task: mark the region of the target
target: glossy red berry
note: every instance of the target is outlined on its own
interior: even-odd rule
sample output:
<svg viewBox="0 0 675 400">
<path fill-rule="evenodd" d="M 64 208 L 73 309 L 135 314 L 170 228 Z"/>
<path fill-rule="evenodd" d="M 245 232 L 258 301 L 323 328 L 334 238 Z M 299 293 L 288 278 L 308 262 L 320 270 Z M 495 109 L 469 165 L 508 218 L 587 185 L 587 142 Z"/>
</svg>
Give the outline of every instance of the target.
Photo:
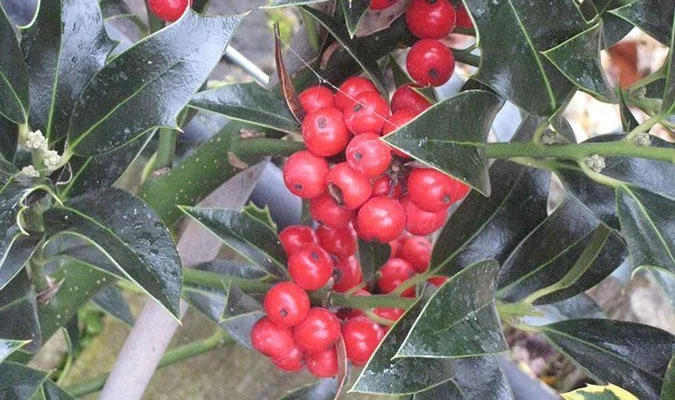
<svg viewBox="0 0 675 400">
<path fill-rule="evenodd" d="M 309 244 L 291 255 L 288 261 L 288 269 L 291 277 L 296 284 L 303 289 L 308 290 L 316 290 L 326 285 L 333 273 L 333 262 L 329 254 L 317 244 Z"/>
<path fill-rule="evenodd" d="M 375 10 L 382 10 L 392 6 L 398 2 L 398 0 L 371 0 L 370 5 L 370 9 Z"/>
<path fill-rule="evenodd" d="M 319 242 L 324 249 L 331 254 L 341 259 L 349 257 L 356 253 L 358 248 L 356 232 L 351 224 L 348 224 L 342 228 L 330 229 L 322 225 L 317 228 L 316 233 L 319 239 Z"/>
<path fill-rule="evenodd" d="M 343 206 L 338 204 L 332 196 L 327 194 L 310 200 L 310 213 L 313 219 L 331 229 L 338 229 L 347 225 L 352 219 L 355 213 L 354 210 L 350 210 Z"/>
<path fill-rule="evenodd" d="M 359 210 L 357 216 L 357 232 L 361 238 L 368 240 L 372 240 L 376 239 L 382 243 L 387 243 L 395 239 L 402 233 L 405 226 L 405 211 L 398 200 L 385 197 L 373 197 L 364 204 Z"/>
<path fill-rule="evenodd" d="M 306 355 L 306 365 L 308 370 L 315 376 L 319 378 L 329 378 L 338 374 L 339 367 L 335 345 L 328 348 L 314 353 Z"/>
<path fill-rule="evenodd" d="M 346 322 L 342 329 L 342 334 L 344 339 L 347 356 L 350 361 L 355 365 L 359 366 L 365 364 L 371 356 L 383 338 L 384 332 L 378 324 L 366 317 L 355 317 Z"/>
<path fill-rule="evenodd" d="M 456 9 L 456 26 L 461 28 L 470 29 L 474 27 L 473 23 L 466 8 L 460 3 Z"/>
<path fill-rule="evenodd" d="M 268 317 L 263 317 L 254 324 L 251 331 L 251 342 L 254 348 L 264 355 L 272 357 L 280 357 L 289 354 L 295 346 L 293 333 L 290 328 L 280 326 L 274 323 Z"/>
<path fill-rule="evenodd" d="M 368 176 L 351 168 L 346 161 L 334 166 L 326 176 L 326 180 L 330 193 L 338 199 L 338 203 L 349 209 L 357 209 L 370 198 L 372 191 L 372 187 Z"/>
<path fill-rule="evenodd" d="M 338 339 L 340 335 L 340 323 L 336 316 L 327 309 L 319 307 L 315 307 L 310 310 L 306 319 L 298 325 L 293 328 L 293 336 L 297 345 L 307 353 L 314 353 L 325 349 L 334 344 Z"/>
<path fill-rule="evenodd" d="M 454 202 L 458 201 L 464 198 L 470 192 L 471 188 L 467 185 L 460 181 L 456 179 L 455 178 L 454 182 L 453 201 Z"/>
<path fill-rule="evenodd" d="M 415 269 L 419 273 L 425 272 L 429 267 L 431 257 L 432 245 L 427 239 L 421 236 L 411 236 L 404 241 L 399 253 L 401 258 L 402 258 L 409 262 Z"/>
<path fill-rule="evenodd" d="M 419 114 L 431 106 L 431 104 L 423 95 L 412 89 L 418 85 L 415 85 L 408 83 L 401 86 L 393 93 L 390 105 L 392 113 L 395 113 L 400 110 L 407 109 L 414 112 L 415 114 Z"/>
<path fill-rule="evenodd" d="M 302 370 L 304 366 L 304 354 L 297 346 L 292 349 L 286 354 L 280 356 L 272 357 L 271 359 L 275 366 L 282 370 L 289 372 L 296 372 Z"/>
<path fill-rule="evenodd" d="M 403 315 L 404 311 L 403 309 L 393 308 L 376 308 L 372 310 L 378 317 L 392 321 L 396 321 Z"/>
<path fill-rule="evenodd" d="M 333 109 L 334 105 L 334 94 L 332 90 L 323 86 L 316 85 L 308 88 L 298 95 L 298 99 L 305 112 L 309 114 L 319 109 L 328 107 Z"/>
<path fill-rule="evenodd" d="M 439 287 L 445 283 L 448 279 L 447 277 L 443 276 L 433 276 L 435 277 L 428 278 L 427 281 L 428 282 L 432 284 L 436 287 Z"/>
<path fill-rule="evenodd" d="M 380 276 L 377 283 L 378 287 L 382 293 L 389 293 L 393 291 L 405 281 L 414 276 L 417 273 L 410 263 L 400 258 L 393 258 L 388 260 L 380 270 L 381 275 Z"/>
<path fill-rule="evenodd" d="M 430 212 L 437 212 L 447 210 L 455 200 L 454 195 L 456 186 L 455 179 L 446 174 L 431 168 L 415 168 L 411 172 L 408 178 L 407 183 L 408 193 L 411 199 L 420 209 Z"/>
<path fill-rule="evenodd" d="M 334 269 L 334 282 L 333 291 L 343 293 L 361 284 L 363 280 L 361 267 L 359 261 L 354 257 L 353 256 L 336 261 Z"/>
<path fill-rule="evenodd" d="M 381 132 L 384 125 L 390 115 L 390 110 L 387 100 L 375 91 L 366 91 L 355 96 L 355 101 L 349 104 L 344 110 L 344 121 L 349 131 L 356 135 L 368 132 L 372 132 L 377 133 Z"/>
<path fill-rule="evenodd" d="M 318 156 L 325 157 L 336 155 L 344 150 L 349 140 L 350 136 L 349 132 L 343 121 L 342 112 L 335 108 L 326 107 L 317 110 L 306 115 L 302 123 L 302 133 L 304 142 L 308 150 L 312 153 Z"/>
<path fill-rule="evenodd" d="M 148 0 L 148 7 L 153 14 L 158 18 L 164 21 L 173 22 L 180 18 L 188 7 L 192 5 L 192 0 Z"/>
<path fill-rule="evenodd" d="M 446 83 L 450 78 L 454 72 L 455 64 L 454 57 L 451 51 L 442 43 L 437 40 L 431 39 L 421 39 L 412 46 L 406 58 L 406 67 L 411 77 L 419 84 L 425 86 L 429 85 L 434 86 L 440 86 Z"/>
<path fill-rule="evenodd" d="M 372 197 L 383 196 L 390 197 L 396 199 L 401 197 L 402 191 L 400 182 L 396 184 L 392 187 L 392 181 L 390 177 L 385 175 L 376 179 L 373 183 L 373 188 Z"/>
<path fill-rule="evenodd" d="M 315 243 L 319 243 L 318 237 L 314 230 L 310 227 L 305 225 L 294 225 L 284 228 L 279 234 L 279 239 L 286 252 L 289 256 L 307 244 Z"/>
<path fill-rule="evenodd" d="M 335 107 L 340 110 L 344 110 L 349 105 L 353 102 L 355 97 L 362 92 L 371 91 L 377 92 L 377 89 L 371 81 L 365 78 L 356 76 L 348 78 L 339 88 L 335 96 Z"/>
<path fill-rule="evenodd" d="M 406 23 L 410 31 L 419 38 L 441 39 L 449 34 L 454 29 L 456 18 L 455 7 L 447 0 L 413 0 L 406 10 Z"/>
<path fill-rule="evenodd" d="M 410 200 L 409 196 L 405 196 L 399 200 L 405 211 L 406 217 L 406 225 L 405 229 L 412 234 L 422 236 L 430 235 L 444 226 L 448 216 L 448 211 L 447 209 L 437 212 L 430 212 L 420 209 L 414 202 Z"/>
<path fill-rule="evenodd" d="M 327 188 L 325 177 L 329 169 L 327 161 L 324 158 L 314 155 L 307 151 L 299 151 L 289 157 L 283 169 L 283 176 L 286 187 L 294 194 L 302 198 L 309 199 L 317 197 L 325 193 Z"/>
<path fill-rule="evenodd" d="M 306 291 L 294 283 L 288 281 L 279 283 L 272 287 L 267 293 L 264 299 L 263 306 L 268 318 L 278 325 L 286 327 L 292 327 L 303 321 L 306 317 L 310 308 L 310 301 Z"/>
<path fill-rule="evenodd" d="M 375 177 L 384 173 L 389 167 L 392 159 L 390 147 L 383 142 L 379 140 L 380 136 L 374 133 L 363 133 L 354 137 L 347 146 L 345 154 L 348 163 L 351 168 L 364 174 L 369 177 Z"/>
</svg>

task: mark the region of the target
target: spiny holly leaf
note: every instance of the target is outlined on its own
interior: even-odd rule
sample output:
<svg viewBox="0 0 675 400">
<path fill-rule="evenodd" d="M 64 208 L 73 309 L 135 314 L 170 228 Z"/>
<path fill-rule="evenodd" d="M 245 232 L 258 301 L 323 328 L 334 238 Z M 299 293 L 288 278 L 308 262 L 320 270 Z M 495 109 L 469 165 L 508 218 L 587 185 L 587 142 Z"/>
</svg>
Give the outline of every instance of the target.
<svg viewBox="0 0 675 400">
<path fill-rule="evenodd" d="M 607 382 L 611 382 L 629 391 L 642 399 L 655 399 L 659 396 L 668 363 L 672 355 L 675 337 L 668 332 L 645 325 L 635 323 L 603 319 L 579 319 L 564 321 L 536 328 L 564 353 L 583 366 L 591 375 Z"/>
<path fill-rule="evenodd" d="M 36 249 L 41 237 L 21 235 L 17 233 L 3 250 L 4 252 L 3 257 L 0 261 L 0 291 L 18 274 L 32 256 Z"/>
<path fill-rule="evenodd" d="M 632 30 L 633 26 L 625 20 L 607 12 L 608 10 L 616 8 L 623 4 L 625 0 L 589 0 L 581 3 L 580 8 L 585 16 L 586 20 L 591 21 L 597 18 L 602 20 L 602 48 L 605 49 L 615 44 L 628 34 Z"/>
<path fill-rule="evenodd" d="M 636 26 L 657 40 L 664 44 L 668 44 L 670 40 L 671 32 L 673 25 L 673 17 L 675 9 L 675 2 L 670 1 L 652 0 L 636 0 L 609 11 L 610 13 L 623 19 Z"/>
<path fill-rule="evenodd" d="M 76 154 L 91 156 L 111 151 L 137 138 L 145 132 L 158 126 L 175 127 L 178 114 L 201 85 L 218 62 L 229 40 L 243 17 L 239 16 L 215 17 L 202 17 L 189 10 L 176 22 L 139 42 L 115 58 L 92 78 L 75 105 L 68 134 L 69 149 Z"/>
<path fill-rule="evenodd" d="M 0 364 L 10 355 L 15 351 L 19 349 L 29 343 L 31 341 L 23 340 L 18 340 L 0 339 Z"/>
<path fill-rule="evenodd" d="M 125 323 L 130 326 L 134 326 L 135 320 L 130 309 L 129 305 L 118 288 L 114 285 L 108 285 L 96 293 L 92 299 L 92 302 L 108 314 Z"/>
<path fill-rule="evenodd" d="M 387 244 L 380 243 L 379 241 L 367 241 L 359 239 L 358 243 L 359 249 L 359 259 L 362 270 L 364 282 L 368 282 L 374 275 L 386 262 L 389 258 L 391 251 L 391 247 Z"/>
<path fill-rule="evenodd" d="M 541 53 L 575 85 L 582 90 L 605 102 L 614 102 L 615 97 L 605 75 L 600 59 L 602 24 L 598 23 L 593 26 L 553 48 Z"/>
<path fill-rule="evenodd" d="M 490 260 L 468 267 L 452 277 L 432 295 L 411 328 L 403 344 L 397 352 L 396 357 L 423 357 L 444 358 L 469 357 L 500 352 L 508 349 L 502 330 L 495 304 L 496 277 L 500 266 L 496 261 Z"/>
<path fill-rule="evenodd" d="M 674 19 L 672 29 L 669 55 L 666 64 L 666 79 L 661 110 L 661 114 L 666 115 L 672 115 L 675 111 L 675 34 L 675 14 L 672 19 Z"/>
<path fill-rule="evenodd" d="M 627 391 L 610 383 L 605 386 L 587 384 L 586 387 L 562 394 L 561 395 L 564 400 L 639 400 L 639 399 Z"/>
<path fill-rule="evenodd" d="M 340 0 L 341 5 L 342 9 L 345 19 L 345 23 L 347 27 L 349 33 L 349 37 L 353 38 L 358 28 L 359 24 L 365 15 L 369 8 L 369 3 L 365 1 L 344 0 Z"/>
<path fill-rule="evenodd" d="M 71 116 L 76 102 L 90 80 L 104 65 L 109 52 L 113 49 L 116 43 L 108 37 L 98 5 L 89 0 L 41 1 L 36 19 L 23 33 L 22 48 L 25 55 L 30 85 L 31 111 L 29 121 L 32 129 L 40 129 L 51 144 L 65 137 L 68 131 Z"/>
<path fill-rule="evenodd" d="M 430 166 L 460 179 L 489 198 L 491 191 L 490 181 L 488 175 L 488 160 L 482 153 L 493 119 L 503 103 L 498 97 L 487 91 L 472 90 L 460 93 L 431 107 L 407 124 L 383 138 L 386 142 Z"/>
<path fill-rule="evenodd" d="M 2 48 L 3 53 L 0 59 L 0 115 L 18 124 L 22 124 L 27 121 L 29 108 L 29 84 L 23 55 L 12 23 L 9 19 L 2 6 L 0 6 L 0 48 Z"/>
<path fill-rule="evenodd" d="M 278 91 L 266 89 L 254 82 L 248 83 L 228 84 L 209 90 L 197 93 L 190 101 L 190 107 L 224 115 L 230 118 L 248 123 L 289 133 L 299 133 L 300 127 L 289 110 L 284 100 Z"/>
<path fill-rule="evenodd" d="M 634 267 L 645 266 L 660 267 L 675 273 L 675 218 L 675 200 L 667 197 L 652 193 L 646 190 L 626 185 L 620 185 L 616 191 L 617 207 L 623 235 L 626 239 Z"/>
<path fill-rule="evenodd" d="M 268 5 L 260 8 L 275 8 L 291 6 L 296 6 L 317 3 L 325 2 L 329 0 L 274 0 Z"/>
<path fill-rule="evenodd" d="M 30 368 L 24 365 L 12 362 L 0 363 L 0 398 L 10 400 L 31 400 L 41 388 L 43 384 L 48 378 L 48 373 Z"/>
<path fill-rule="evenodd" d="M 42 339 L 40 328 L 37 317 L 37 311 L 36 296 L 27 273 L 24 269 L 0 292 L 0 322 L 0 338 L 14 340 L 31 341 L 24 348 L 32 353 L 40 348 Z M 11 324 L 6 322 L 11 320 Z"/>
<path fill-rule="evenodd" d="M 478 31 L 479 43 L 481 51 L 481 64 L 475 79 L 486 84 L 511 101 L 528 112 L 537 115 L 551 115 L 567 102 L 574 91 L 574 85 L 561 74 L 540 52 L 553 48 L 587 29 L 585 20 L 572 0 L 565 0 L 550 2 L 533 2 L 526 0 L 487 1 L 483 0 L 466 0 L 465 3 L 472 16 Z"/>
<path fill-rule="evenodd" d="M 44 215 L 47 239 L 60 234 L 65 234 L 77 236 L 94 244 L 130 279 L 136 283 L 175 316 L 179 315 L 180 290 L 182 281 L 182 269 L 176 248 L 168 229 L 150 207 L 141 200 L 127 192 L 111 187 L 74 198 L 63 205 L 49 209 Z M 110 204 L 114 205 L 114 210 L 110 210 Z"/>
<path fill-rule="evenodd" d="M 257 219 L 265 224 L 271 228 L 272 230 L 277 231 L 277 226 L 272 217 L 270 210 L 269 205 L 266 205 L 262 208 L 258 207 L 257 205 L 251 202 L 244 207 L 244 211 L 251 216 Z"/>
</svg>

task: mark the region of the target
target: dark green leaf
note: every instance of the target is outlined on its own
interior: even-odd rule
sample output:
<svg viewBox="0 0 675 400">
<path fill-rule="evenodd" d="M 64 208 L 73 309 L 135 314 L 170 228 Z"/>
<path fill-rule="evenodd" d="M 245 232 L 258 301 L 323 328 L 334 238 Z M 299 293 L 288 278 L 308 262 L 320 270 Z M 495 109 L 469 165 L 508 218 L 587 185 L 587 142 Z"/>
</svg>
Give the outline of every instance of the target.
<svg viewBox="0 0 675 400">
<path fill-rule="evenodd" d="M 17 232 L 8 243 L 0 244 L 0 249 L 4 253 L 2 259 L 0 259 L 0 291 L 22 270 L 28 260 L 34 253 L 41 238 L 39 237 L 22 235 Z"/>
<path fill-rule="evenodd" d="M 269 205 L 265 205 L 263 208 L 259 208 L 257 205 L 251 202 L 244 207 L 244 211 L 251 216 L 255 218 L 269 226 L 272 230 L 277 231 L 277 226 L 272 217 L 270 210 Z"/>
<path fill-rule="evenodd" d="M 32 341 L 25 346 L 26 350 L 33 352 L 40 348 L 42 338 L 37 316 L 36 296 L 26 270 L 19 273 L 0 293 L 0 322 L 0 338 L 15 340 L 28 340 Z M 11 321 L 11 323 L 6 323 L 6 321 Z"/>
<path fill-rule="evenodd" d="M 19 134 L 18 125 L 0 115 L 0 159 L 4 159 L 10 162 L 14 161 L 14 157 L 17 150 L 18 138 Z"/>
<path fill-rule="evenodd" d="M 675 9 L 675 2 L 658 0 L 636 0 L 614 9 L 608 12 L 617 16 L 636 26 L 657 40 L 664 44 L 669 44 L 673 22 L 673 17 Z"/>
<path fill-rule="evenodd" d="M 567 102 L 574 91 L 574 85 L 561 74 L 540 52 L 553 48 L 585 30 L 587 24 L 573 1 L 535 2 L 524 0 L 489 1 L 483 0 L 466 0 L 465 4 L 473 17 L 480 38 L 481 60 L 479 71 L 474 78 L 488 85 L 517 105 L 530 113 L 538 115 L 551 115 Z"/>
<path fill-rule="evenodd" d="M 353 38 L 356 31 L 360 22 L 369 8 L 369 3 L 365 1 L 344 0 L 340 0 L 341 5 L 343 13 L 345 17 L 345 21 L 349 34 L 350 38 Z"/>
<path fill-rule="evenodd" d="M 501 99 L 489 92 L 476 90 L 462 92 L 433 106 L 404 126 L 383 138 L 386 142 L 434 168 L 450 174 L 471 186 L 484 195 L 489 197 L 491 192 L 490 181 L 488 175 L 488 160 L 483 154 L 483 146 L 486 140 L 494 118 L 502 104 Z"/>
<path fill-rule="evenodd" d="M 666 64 L 666 79 L 665 88 L 663 96 L 663 101 L 661 109 L 661 114 L 666 115 L 672 115 L 675 111 L 675 34 L 675 15 L 673 23 L 670 44 L 670 49 L 668 58 Z"/>
<path fill-rule="evenodd" d="M 494 259 L 502 263 L 521 240 L 546 218 L 547 203 L 550 180 L 550 172 L 528 168 L 507 161 L 497 160 L 490 169 L 490 178 L 493 183 L 492 197 L 486 198 L 476 192 L 471 192 L 449 219 L 435 244 L 432 254 L 431 269 L 449 275 L 455 274 L 465 267 L 486 259 Z"/>
<path fill-rule="evenodd" d="M 300 127 L 289 110 L 287 105 L 282 96 L 276 91 L 266 89 L 254 82 L 248 83 L 228 84 L 213 89 L 200 92 L 193 96 L 189 103 L 191 107 L 224 115 L 232 119 L 289 133 L 295 133 L 300 131 Z"/>
<path fill-rule="evenodd" d="M 605 75 L 600 59 L 602 24 L 598 23 L 593 26 L 553 48 L 541 53 L 575 85 L 580 89 L 589 93 L 602 101 L 613 102 L 615 97 Z"/>
<path fill-rule="evenodd" d="M 622 185 L 616 189 L 617 206 L 622 232 L 627 242 L 632 262 L 634 267 L 645 266 L 651 266 L 663 268 L 675 273 L 675 217 L 675 200 L 638 188 L 627 185 Z"/>
<path fill-rule="evenodd" d="M 389 60 L 389 67 L 391 68 L 394 81 L 396 87 L 399 87 L 405 84 L 411 83 L 409 84 L 415 83 L 412 79 L 404 69 L 399 64 L 395 57 L 391 56 Z M 436 96 L 434 88 L 429 86 L 430 87 L 412 87 L 413 90 L 419 93 L 430 101 L 432 104 L 436 102 Z M 490 90 L 492 89 L 486 88 Z"/>
<path fill-rule="evenodd" d="M 7 400 L 29 400 L 38 392 L 48 376 L 47 372 L 40 371 L 32 369 L 24 365 L 12 362 L 0 363 L 0 399 Z"/>
<path fill-rule="evenodd" d="M 99 291 L 92 299 L 93 303 L 95 304 L 107 313 L 121 321 L 131 326 L 135 323 L 135 321 L 128 304 L 121 292 L 115 285 L 108 285 Z"/>
<path fill-rule="evenodd" d="M 605 49 L 615 44 L 628 34 L 632 30 L 633 26 L 626 21 L 614 15 L 607 12 L 609 9 L 618 8 L 625 0 L 588 0 L 581 3 L 580 8 L 584 14 L 587 20 L 591 21 L 597 17 L 602 20 L 602 48 Z"/>
<path fill-rule="evenodd" d="M 91 241 L 113 261 L 127 277 L 135 282 L 174 315 L 178 315 L 182 274 L 181 264 L 175 245 L 167 228 L 155 213 L 143 201 L 127 192 L 114 188 L 107 188 L 74 198 L 62 206 L 49 209 L 44 215 L 47 239 L 62 233 L 72 234 Z M 114 210 L 110 210 L 110 204 L 114 204 Z"/>
<path fill-rule="evenodd" d="M 31 110 L 29 121 L 32 129 L 40 129 L 51 144 L 65 137 L 68 131 L 71 115 L 78 99 L 91 79 L 104 65 L 109 52 L 114 48 L 115 42 L 108 37 L 99 8 L 89 0 L 41 1 L 36 19 L 23 33 L 22 48 L 25 55 L 30 85 Z M 95 99 L 99 101 L 106 97 L 102 96 Z"/>
<path fill-rule="evenodd" d="M 639 122 L 635 118 L 632 112 L 626 103 L 624 93 L 621 89 L 617 89 L 619 100 L 619 107 L 623 131 L 627 132 L 631 131 L 639 125 Z"/>
<path fill-rule="evenodd" d="M 295 389 L 279 399 L 280 400 L 331 400 L 335 398 L 339 384 L 338 380 L 334 378 L 329 379 L 322 379 L 314 383 Z"/>
<path fill-rule="evenodd" d="M 362 271 L 364 281 L 367 282 L 372 279 L 375 274 L 386 262 L 389 258 L 391 251 L 391 247 L 387 244 L 380 243 L 379 241 L 367 241 L 359 239 L 358 243 L 359 253 L 359 259 Z"/>
<path fill-rule="evenodd" d="M 80 336 L 79 319 L 78 314 L 75 314 L 63 327 L 64 334 L 66 338 L 68 345 L 68 356 L 72 358 L 77 351 L 80 343 L 81 335 Z"/>
<path fill-rule="evenodd" d="M 93 77 L 84 90 L 75 106 L 68 135 L 69 149 L 77 155 L 96 155 L 111 151 L 137 138 L 147 131 L 158 126 L 175 127 L 178 114 L 207 77 L 220 58 L 230 38 L 243 16 L 213 17 L 203 17 L 189 11 L 176 22 L 139 42 L 115 58 Z"/>
<path fill-rule="evenodd" d="M 560 322 L 536 328 L 543 334 L 558 348 L 584 367 L 594 376 L 602 380 L 613 383 L 644 399 L 656 399 L 659 395 L 667 365 L 672 355 L 675 337 L 669 333 L 656 328 L 635 323 L 602 319 L 579 319 Z"/>
<path fill-rule="evenodd" d="M 55 383 L 49 379 L 44 381 L 42 388 L 44 395 L 45 400 L 75 400 L 75 398 L 63 390 Z"/>
<path fill-rule="evenodd" d="M 15 351 L 26 345 L 30 341 L 16 340 L 0 339 L 0 364 L 10 355 Z"/>
<path fill-rule="evenodd" d="M 445 358 L 468 357 L 500 352 L 508 349 L 496 308 L 495 301 L 496 278 L 500 265 L 495 261 L 490 260 L 478 263 L 466 268 L 452 277 L 434 293 L 412 326 L 405 341 L 398 351 L 395 357 L 424 357 Z"/>
<path fill-rule="evenodd" d="M 675 398 L 675 356 L 673 356 L 667 368 L 664 378 L 660 400 L 666 400 Z"/>
<path fill-rule="evenodd" d="M 77 235 L 67 234 L 60 234 L 47 242 L 43 248 L 43 253 L 44 257 L 53 258 L 57 257 L 61 260 L 69 260 L 74 259 L 89 266 L 90 268 L 94 268 L 120 279 L 128 279 L 113 261 L 109 258 L 106 253 L 92 243 L 88 239 Z"/>
<path fill-rule="evenodd" d="M 327 0 L 274 0 L 268 5 L 261 8 L 275 8 L 280 7 L 295 6 L 308 4 L 319 3 L 329 1 Z"/>
<path fill-rule="evenodd" d="M 280 277 L 285 275 L 285 268 L 286 256 L 275 231 L 259 220 L 242 211 L 227 209 L 204 209 L 189 207 L 180 207 L 183 212 L 210 231 L 226 244 L 263 270 Z"/>
<path fill-rule="evenodd" d="M 0 115 L 18 124 L 22 124 L 26 122 L 28 116 L 29 106 L 29 85 L 26 67 L 13 24 L 9 19 L 2 6 L 0 6 L 0 48 L 2 48 L 3 53 L 0 59 Z"/>
</svg>

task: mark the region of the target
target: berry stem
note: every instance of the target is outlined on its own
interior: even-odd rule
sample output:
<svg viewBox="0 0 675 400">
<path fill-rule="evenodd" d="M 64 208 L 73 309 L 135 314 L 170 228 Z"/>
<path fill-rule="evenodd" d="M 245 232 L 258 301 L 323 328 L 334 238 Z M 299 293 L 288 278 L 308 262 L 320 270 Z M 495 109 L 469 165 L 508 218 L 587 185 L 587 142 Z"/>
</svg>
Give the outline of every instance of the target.
<svg viewBox="0 0 675 400">
<path fill-rule="evenodd" d="M 159 140 L 157 154 L 153 168 L 153 171 L 158 171 L 167 168 L 172 168 L 175 153 L 177 136 L 178 132 L 176 130 L 167 128 L 161 128 L 159 131 Z"/>
<path fill-rule="evenodd" d="M 225 283 L 229 281 L 238 286 L 244 293 L 254 293 L 265 294 L 271 287 L 271 285 L 255 279 L 247 279 L 223 275 L 221 274 L 190 268 L 185 268 L 183 271 L 183 280 L 184 284 L 190 284 L 212 288 L 218 290 L 222 290 L 226 287 Z"/>
<path fill-rule="evenodd" d="M 465 64 L 478 68 L 480 64 L 480 56 L 474 55 L 470 51 L 458 49 L 450 48 L 453 54 L 456 61 Z"/>
<path fill-rule="evenodd" d="M 413 305 L 416 300 L 412 298 L 405 298 L 395 295 L 352 296 L 339 293 L 332 293 L 330 299 L 331 305 L 345 307 L 360 309 L 381 308 L 399 308 L 406 309 Z M 324 299 L 325 295 L 320 292 L 315 292 L 310 295 L 310 299 L 314 300 L 317 293 L 320 299 Z"/>
</svg>

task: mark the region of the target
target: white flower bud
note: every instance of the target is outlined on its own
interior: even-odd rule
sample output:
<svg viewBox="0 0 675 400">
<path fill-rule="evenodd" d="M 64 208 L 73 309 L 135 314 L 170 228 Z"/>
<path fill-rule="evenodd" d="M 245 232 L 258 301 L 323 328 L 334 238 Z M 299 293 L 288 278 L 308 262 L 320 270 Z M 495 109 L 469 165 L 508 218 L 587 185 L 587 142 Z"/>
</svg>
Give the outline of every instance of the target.
<svg viewBox="0 0 675 400">
<path fill-rule="evenodd" d="M 33 165 L 29 165 L 22 168 L 21 173 L 22 174 L 29 177 L 39 177 L 40 173 L 37 171 Z"/>
<path fill-rule="evenodd" d="M 57 169 L 61 161 L 61 156 L 54 150 L 48 150 L 44 152 L 44 164 L 46 168 L 50 171 Z"/>
<path fill-rule="evenodd" d="M 38 149 L 47 150 L 47 143 L 46 139 L 43 135 L 40 130 L 36 130 L 38 131 L 28 133 L 28 138 L 25 144 L 29 149 Z"/>
<path fill-rule="evenodd" d="M 606 167 L 605 158 L 596 154 L 595 154 L 590 157 L 586 158 L 586 163 L 588 167 L 589 167 L 596 172 L 599 173 Z"/>
</svg>

